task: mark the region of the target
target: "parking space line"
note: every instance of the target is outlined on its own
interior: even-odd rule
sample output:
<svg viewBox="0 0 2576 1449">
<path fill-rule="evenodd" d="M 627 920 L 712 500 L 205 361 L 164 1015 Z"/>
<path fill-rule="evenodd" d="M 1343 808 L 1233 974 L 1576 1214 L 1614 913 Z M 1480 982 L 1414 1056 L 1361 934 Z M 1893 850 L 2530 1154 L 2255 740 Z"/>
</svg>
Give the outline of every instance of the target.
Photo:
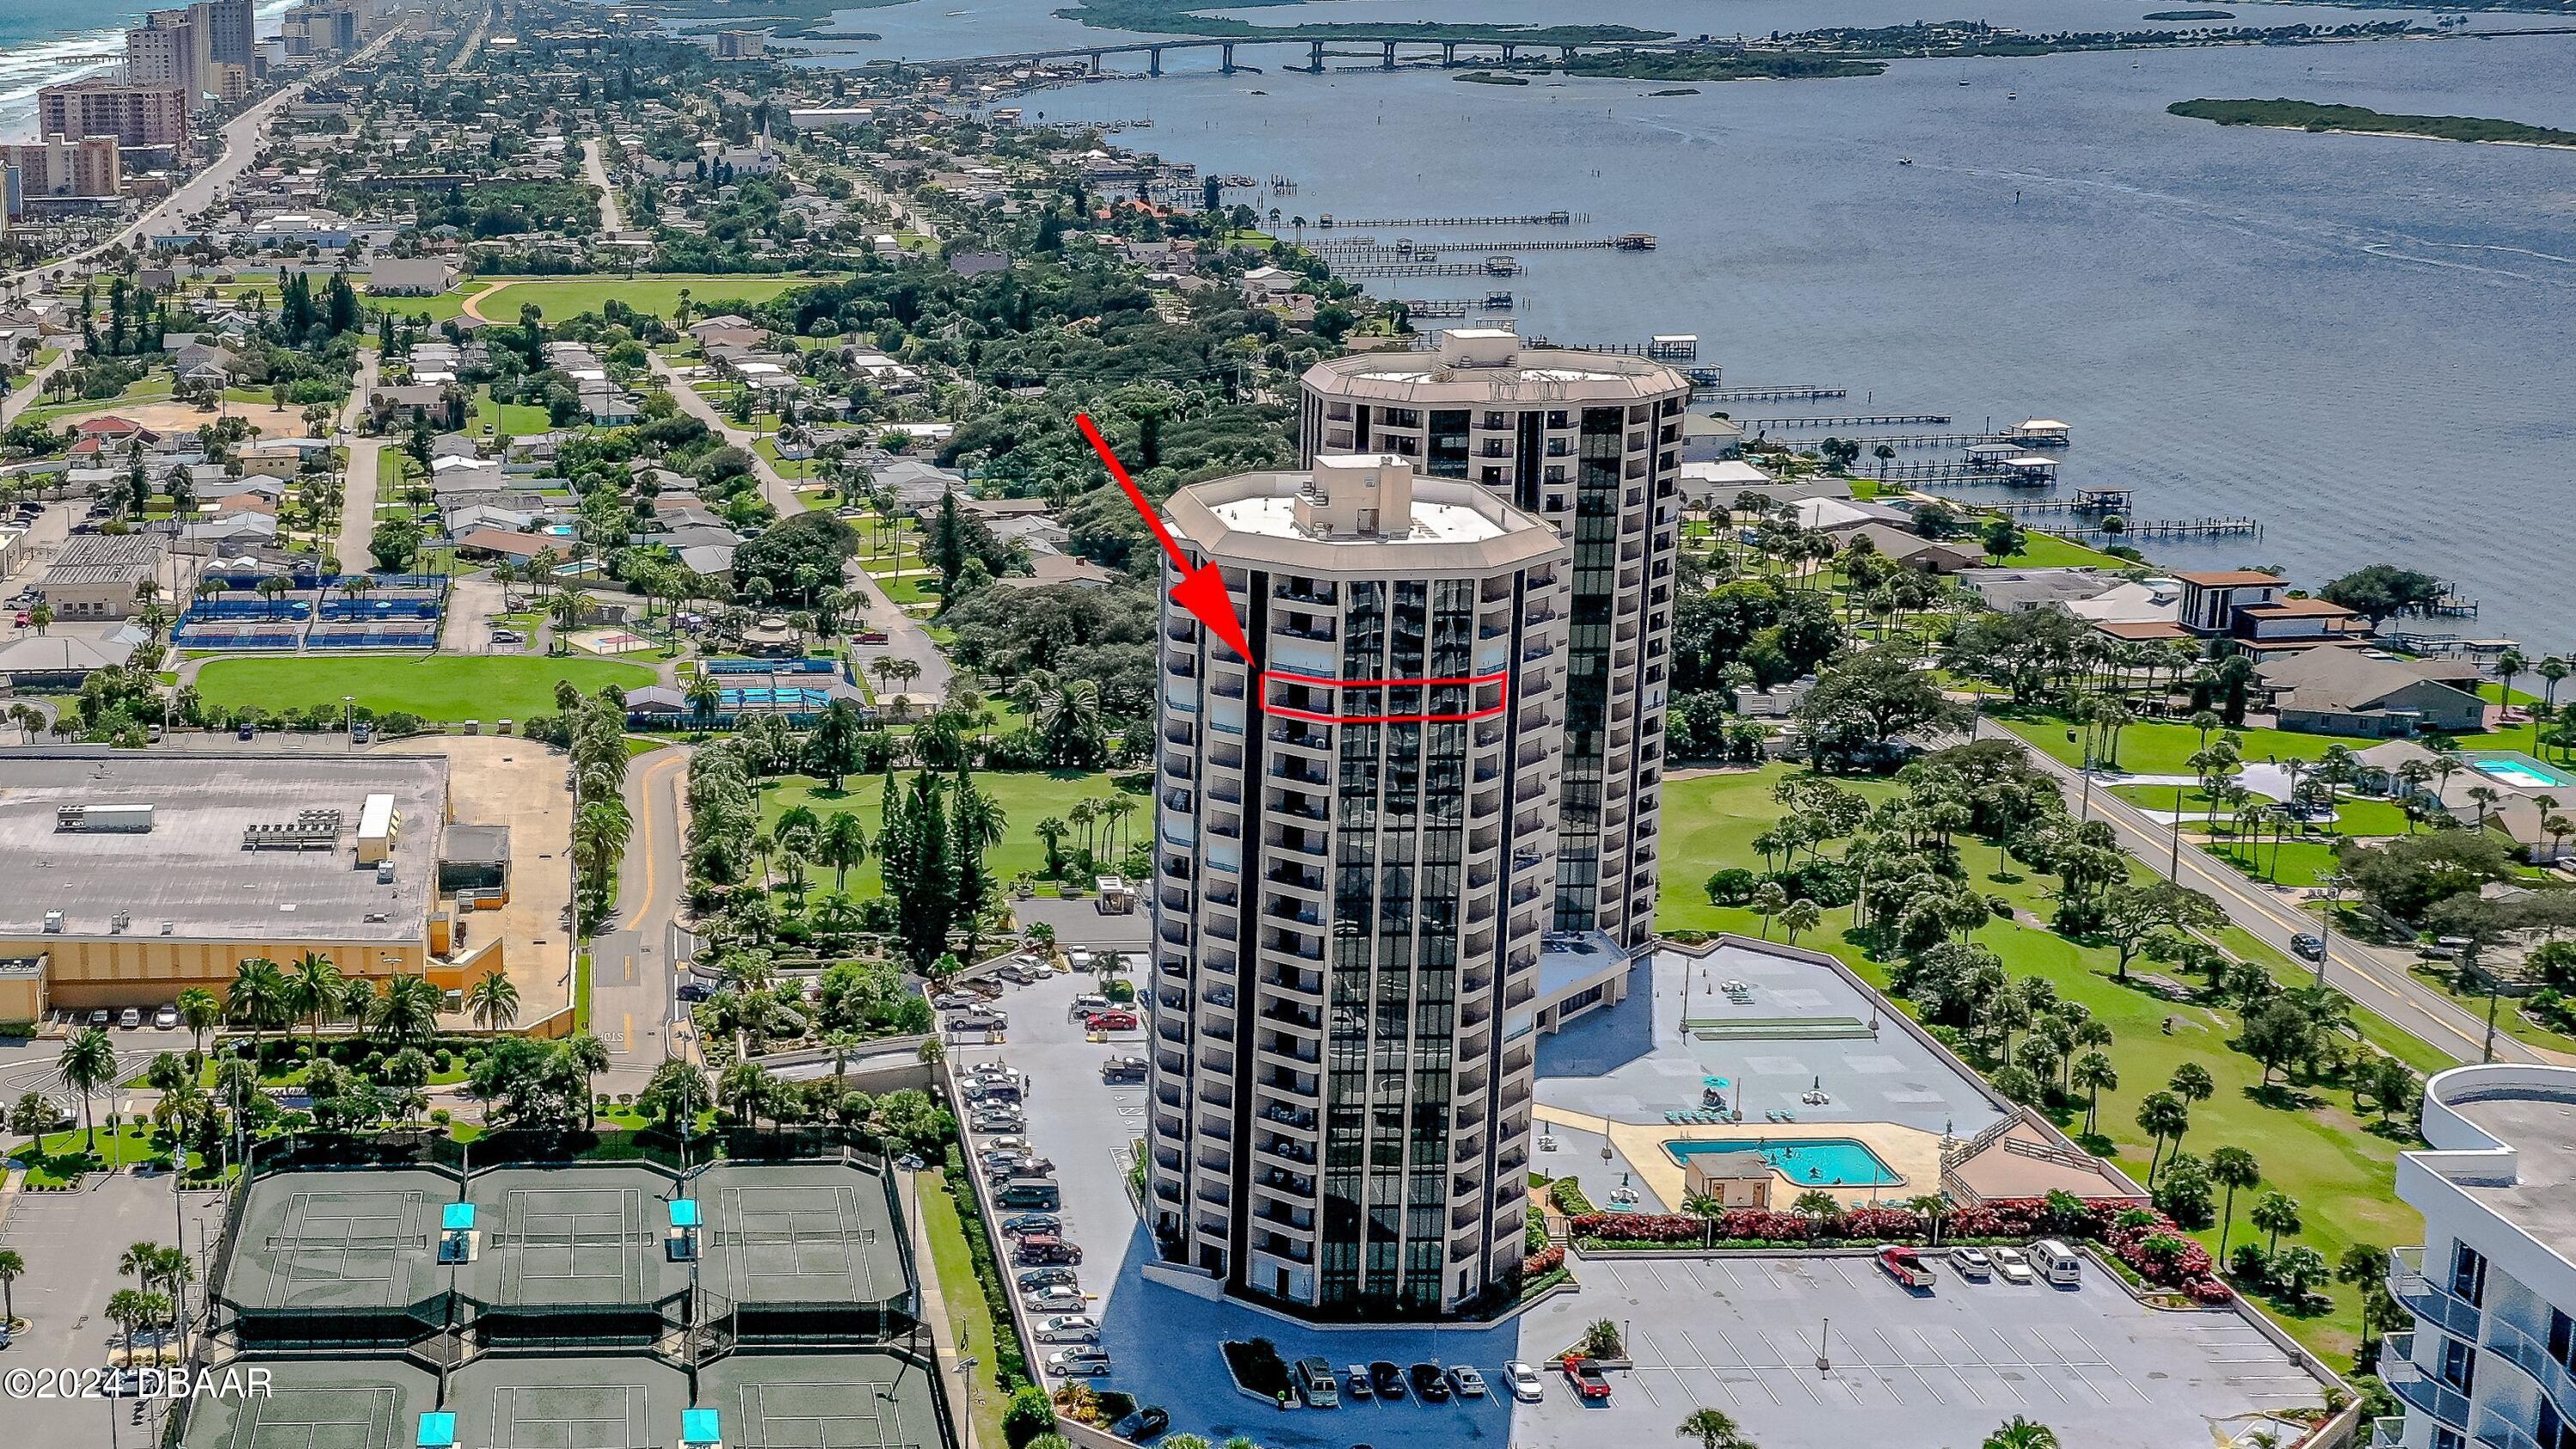
<svg viewBox="0 0 2576 1449">
<path fill-rule="evenodd" d="M 1901 1368 L 1910 1373 L 1936 1404 L 1946 1405 L 1947 1401 L 1922 1373 L 1919 1367 L 1909 1361 L 1882 1329 L 1873 1328 L 1873 1332 L 1890 1356 L 1892 1367 Z"/>
<path fill-rule="evenodd" d="M 1781 1401 L 1721 1330 L 1712 1329 L 1721 1347 L 1736 1361 L 1732 1364 L 1721 1364 L 1709 1356 L 1705 1349 L 1695 1349 L 1716 1375 L 1721 1386 L 1727 1389 L 1731 1397 L 1741 1399 L 1732 1386 L 1739 1383 L 1748 1384 L 1761 1391 L 1765 1398 L 1775 1405 Z"/>
<path fill-rule="evenodd" d="M 2087 1353 L 2093 1355 L 2093 1362 L 2090 1366 L 2097 1366 L 2108 1371 L 2112 1380 L 2128 1390 L 2142 1403 L 2151 1402 L 2149 1395 L 2129 1377 L 2127 1373 L 2112 1357 L 2093 1346 L 2080 1330 L 2070 1326 L 2067 1331 L 2069 1337 L 2082 1346 Z"/>
<path fill-rule="evenodd" d="M 2057 1375 L 2041 1372 L 2042 1365 L 2032 1359 L 2028 1349 L 2016 1346 L 2000 1327 L 1989 1330 L 2008 1357 L 1996 1361 L 1999 1365 L 2018 1369 L 2025 1380 L 2035 1382 L 2048 1389 L 2055 1401 L 2061 1404 L 2068 1402 L 2066 1394 L 2057 1381 Z"/>
<path fill-rule="evenodd" d="M 1810 1402 L 1822 1406 L 1826 1401 L 1798 1365 L 1812 1362 L 1813 1349 L 1800 1345 L 1791 1352 L 1783 1354 L 1772 1340 L 1770 1329 L 1757 1329 L 1755 1334 L 1767 1351 L 1777 1359 L 1779 1372 L 1808 1395 Z"/>
<path fill-rule="evenodd" d="M 1998 1362 L 1985 1353 L 1982 1347 L 1962 1329 L 1950 1328 L 1950 1333 L 1959 1340 L 1960 1351 L 1971 1365 L 1991 1376 L 1998 1387 L 2010 1395 L 2016 1404 L 2029 1405 L 2033 1401 L 2023 1387 L 2023 1380 L 2007 1372 L 2007 1364 Z"/>
<path fill-rule="evenodd" d="M 1710 1360 L 1705 1350 L 1700 1347 L 1692 1337 L 1688 1329 L 1679 1329 L 1678 1335 L 1696 1362 L 1698 1371 L 1708 1374 L 1718 1392 L 1730 1403 L 1740 1402 L 1740 1397 L 1735 1393 L 1726 1376 L 1726 1372 Z"/>
<path fill-rule="evenodd" d="M 1660 1407 L 1661 1401 L 1653 1392 L 1647 1380 L 1649 1371 L 1642 1370 L 1631 1373 L 1630 1380 L 1640 1392 L 1644 1394 L 1650 1404 Z M 1651 1350 L 1652 1346 L 1651 1340 L 1642 1332 L 1631 1327 L 1631 1332 L 1640 1344 Z M 1637 1345 L 1631 1345 L 1632 1353 Z"/>
<path fill-rule="evenodd" d="M 1989 1401 L 1983 1389 L 1963 1371 L 1963 1367 L 1931 1340 L 1930 1334 L 1920 1329 L 1912 1331 L 1933 1365 L 1945 1372 L 1969 1399 L 1980 1406 L 1986 1405 Z"/>
</svg>

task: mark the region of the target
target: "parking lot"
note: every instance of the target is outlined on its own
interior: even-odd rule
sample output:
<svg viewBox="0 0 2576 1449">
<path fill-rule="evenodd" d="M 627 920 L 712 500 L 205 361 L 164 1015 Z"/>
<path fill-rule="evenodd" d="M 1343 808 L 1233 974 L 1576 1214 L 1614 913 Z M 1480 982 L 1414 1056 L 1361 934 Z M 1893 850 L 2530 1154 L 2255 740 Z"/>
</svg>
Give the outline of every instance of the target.
<svg viewBox="0 0 2576 1449">
<path fill-rule="evenodd" d="M 1972 1445 L 2017 1414 L 2051 1426 L 2065 1444 L 2093 1449 L 2162 1449 L 2214 1442 L 2253 1425 L 2255 1415 L 2319 1404 L 2322 1386 L 2235 1312 L 2170 1312 L 2143 1307 L 2089 1261 L 2081 1287 L 1964 1281 L 1943 1267 L 1930 1293 L 1906 1291 L 1865 1256 L 1813 1256 L 1580 1262 L 1582 1292 L 1541 1303 L 1521 1320 L 1521 1357 L 1535 1361 L 1574 1342 L 1588 1322 L 1607 1317 L 1624 1324 L 1636 1369 L 1608 1375 L 1614 1391 L 1607 1403 L 1583 1407 L 1552 1377 L 1544 1402 L 1519 1411 L 1513 1443 L 1574 1449 L 1665 1440 L 1683 1417 L 1702 1406 L 1725 1410 L 1763 1449 L 1840 1449 L 1853 1444 Z"/>
<path fill-rule="evenodd" d="M 1005 1060 L 1026 1074 L 1032 1088 L 1025 1110 L 1031 1149 L 1053 1162 L 1066 1235 L 1083 1250 L 1079 1284 L 1114 1367 L 1094 1384 L 1124 1391 L 1170 1412 L 1172 1429 L 1218 1440 L 1245 1433 L 1270 1449 L 1343 1449 L 1354 1443 L 1390 1444 L 1414 1434 L 1431 1443 L 1504 1443 L 1510 1437 L 1509 1406 L 1499 1395 L 1501 1365 L 1516 1355 L 1513 1327 L 1310 1328 L 1236 1304 L 1212 1302 L 1142 1275 L 1155 1250 L 1128 1197 L 1124 1180 L 1134 1141 L 1145 1132 L 1144 1087 L 1103 1085 L 1098 1068 L 1106 1056 L 1144 1052 L 1143 1032 L 1115 1033 L 1107 1044 L 1090 1042 L 1068 1011 L 1075 996 L 1097 989 L 1093 975 L 1084 971 L 1008 989 L 995 1005 L 1009 1016 L 1008 1045 L 955 1047 L 952 1057 L 962 1073 L 978 1062 Z M 1338 1410 L 1285 1412 L 1234 1390 L 1219 1343 L 1258 1335 L 1272 1339 L 1285 1360 L 1321 1356 L 1338 1372 L 1374 1360 L 1476 1365 L 1495 1391 L 1483 1400 L 1426 1404 L 1410 1395 L 1397 1403 L 1348 1403 Z M 1058 1345 L 1036 1345 L 1040 1363 Z"/>
</svg>

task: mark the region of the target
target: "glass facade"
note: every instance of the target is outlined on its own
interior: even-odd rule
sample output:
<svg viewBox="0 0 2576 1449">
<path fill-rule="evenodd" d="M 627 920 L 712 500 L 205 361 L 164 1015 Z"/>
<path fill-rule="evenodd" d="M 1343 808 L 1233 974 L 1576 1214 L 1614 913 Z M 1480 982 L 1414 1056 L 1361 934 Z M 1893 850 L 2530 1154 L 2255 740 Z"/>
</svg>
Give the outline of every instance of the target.
<svg viewBox="0 0 2576 1449">
<path fill-rule="evenodd" d="M 1624 410 L 1618 407 L 1584 408 L 1581 416 L 1572 543 L 1574 552 L 1565 708 L 1565 761 L 1560 800 L 1557 892 L 1553 925 L 1559 931 L 1589 930 L 1597 924 L 1605 750 L 1622 481 Z"/>
<path fill-rule="evenodd" d="M 1319 1249 L 1319 1305 L 1327 1308 L 1382 1307 L 1408 1313 L 1439 1308 L 1446 1238 L 1461 859 L 1466 808 L 1468 727 L 1458 722 L 1407 722 L 1342 724 L 1337 748 L 1331 965 L 1324 1092 L 1323 1209 Z M 1459 677 L 1470 673 L 1476 588 L 1466 581 L 1352 583 L 1344 623 L 1343 678 L 1396 680 Z M 1343 691 L 1344 713 L 1441 711 L 1458 686 L 1384 688 L 1384 711 L 1370 708 L 1375 689 Z"/>
</svg>

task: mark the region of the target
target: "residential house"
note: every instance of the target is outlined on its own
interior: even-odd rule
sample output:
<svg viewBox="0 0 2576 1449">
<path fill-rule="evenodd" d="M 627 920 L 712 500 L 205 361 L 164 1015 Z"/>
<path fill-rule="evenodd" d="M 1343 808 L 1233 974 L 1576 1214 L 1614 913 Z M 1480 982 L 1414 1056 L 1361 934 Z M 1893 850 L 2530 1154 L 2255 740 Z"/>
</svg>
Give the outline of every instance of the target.
<svg viewBox="0 0 2576 1449">
<path fill-rule="evenodd" d="M 2470 732 L 2484 728 L 2487 704 L 2471 689 L 2431 676 L 2415 662 L 2353 648 L 2318 647 L 2265 660 L 2257 665 L 2257 679 L 2270 699 L 2281 729 L 2360 737 L 2403 737 L 2430 731 L 2450 733 Z"/>
</svg>

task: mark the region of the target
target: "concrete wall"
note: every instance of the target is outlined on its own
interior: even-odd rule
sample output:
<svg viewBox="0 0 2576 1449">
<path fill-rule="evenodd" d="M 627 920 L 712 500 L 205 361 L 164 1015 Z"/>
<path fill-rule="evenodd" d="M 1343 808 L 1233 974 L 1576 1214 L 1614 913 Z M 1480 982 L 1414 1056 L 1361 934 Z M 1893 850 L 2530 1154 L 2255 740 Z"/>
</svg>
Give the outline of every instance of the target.
<svg viewBox="0 0 2576 1449">
<path fill-rule="evenodd" d="M 242 960 L 261 956 L 285 965 L 309 950 L 331 959 L 345 976 L 379 980 L 398 974 L 424 974 L 431 965 L 426 941 L 353 941 L 312 939 L 201 941 L 158 937 L 153 923 L 137 920 L 134 934 L 106 937 L 42 935 L 0 938 L 0 957 L 48 955 L 46 993 L 50 1006 L 85 1010 L 97 1007 L 155 1006 L 173 1001 L 183 989 L 202 986 L 223 993 Z"/>
</svg>

